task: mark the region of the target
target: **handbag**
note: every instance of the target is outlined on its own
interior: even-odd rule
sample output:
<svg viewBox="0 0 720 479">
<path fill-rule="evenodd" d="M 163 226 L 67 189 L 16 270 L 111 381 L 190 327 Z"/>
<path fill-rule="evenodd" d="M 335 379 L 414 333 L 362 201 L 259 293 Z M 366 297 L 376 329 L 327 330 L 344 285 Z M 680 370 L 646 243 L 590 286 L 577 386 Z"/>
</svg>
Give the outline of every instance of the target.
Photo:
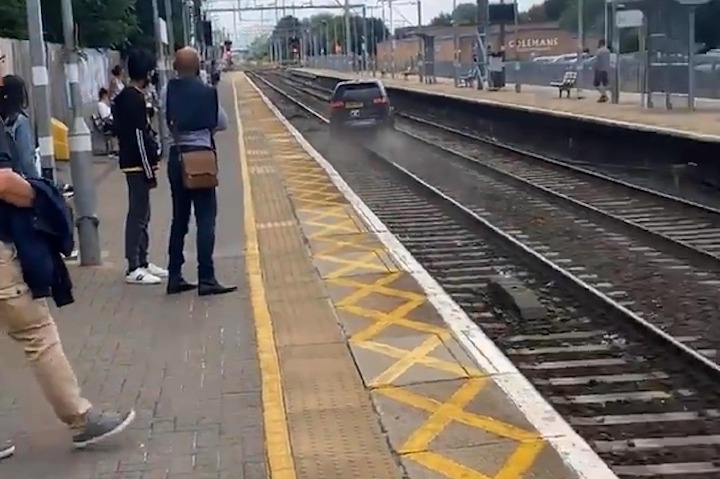
<svg viewBox="0 0 720 479">
<path fill-rule="evenodd" d="M 215 188 L 219 185 L 218 176 L 218 165 L 216 152 L 212 149 L 206 149 L 191 151 L 182 151 L 178 140 L 179 136 L 175 127 L 173 125 L 172 134 L 179 153 L 183 185 L 187 189 L 191 190 Z"/>
</svg>

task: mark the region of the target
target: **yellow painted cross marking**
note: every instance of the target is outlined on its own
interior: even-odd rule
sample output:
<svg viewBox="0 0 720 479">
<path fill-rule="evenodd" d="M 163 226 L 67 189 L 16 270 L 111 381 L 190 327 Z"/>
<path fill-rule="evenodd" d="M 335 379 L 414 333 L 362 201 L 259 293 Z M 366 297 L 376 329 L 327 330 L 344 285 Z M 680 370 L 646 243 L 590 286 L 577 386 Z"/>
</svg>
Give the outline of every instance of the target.
<svg viewBox="0 0 720 479">
<path fill-rule="evenodd" d="M 410 369 L 414 365 L 424 358 L 442 344 L 442 340 L 437 336 L 431 335 L 419 346 L 406 354 L 390 367 L 372 380 L 369 386 L 374 387 L 386 384 L 391 384 Z M 461 375 L 464 375 L 464 371 L 460 367 Z"/>
<path fill-rule="evenodd" d="M 453 479 L 465 478 L 472 479 L 520 479 L 532 465 L 543 448 L 545 443 L 537 433 L 525 430 L 493 418 L 468 412 L 463 409 L 482 391 L 489 378 L 469 378 L 445 403 L 422 396 L 401 388 L 385 388 L 377 390 L 380 394 L 431 414 L 421 427 L 411 434 L 399 448 L 398 452 L 429 469 Z M 515 450 L 496 474 L 487 475 L 471 469 L 437 453 L 428 450 L 433 440 L 437 437 L 454 421 L 473 428 L 485 431 L 502 438 L 509 439 L 517 443 Z"/>
<path fill-rule="evenodd" d="M 364 271 L 362 273 L 373 274 L 366 270 L 372 270 L 376 272 L 383 273 L 387 272 L 387 268 L 380 260 L 375 252 L 369 252 L 356 259 L 339 258 L 334 256 L 317 254 L 316 258 L 335 263 L 343 264 L 344 265 L 326 275 L 327 280 L 347 276 L 356 271 Z"/>
<path fill-rule="evenodd" d="M 446 372 L 461 377 L 468 375 L 481 377 L 481 371 L 470 368 L 463 368 L 460 364 L 435 358 L 431 356 L 419 356 L 414 358 L 413 364 L 419 364 L 434 369 Z M 372 341 L 366 341 L 362 342 L 352 342 L 365 349 L 397 359 L 402 360 L 408 357 L 410 352 L 404 349 L 378 342 Z M 379 384 L 373 384 L 374 388 L 382 386 L 376 377 L 373 382 Z M 431 336 L 431 338 L 439 338 L 436 336 Z"/>
</svg>

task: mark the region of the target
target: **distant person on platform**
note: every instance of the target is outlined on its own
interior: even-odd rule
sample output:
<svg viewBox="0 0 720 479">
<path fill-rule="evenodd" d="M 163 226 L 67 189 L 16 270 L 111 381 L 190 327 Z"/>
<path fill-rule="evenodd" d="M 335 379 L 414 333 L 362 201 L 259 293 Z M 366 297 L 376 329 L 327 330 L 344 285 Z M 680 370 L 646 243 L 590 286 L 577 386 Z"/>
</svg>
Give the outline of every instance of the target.
<svg viewBox="0 0 720 479">
<path fill-rule="evenodd" d="M 189 227 L 190 214 L 193 208 L 197 227 L 198 294 L 202 296 L 229 293 L 237 290 L 237 286 L 224 286 L 217 281 L 213 260 L 217 209 L 216 187 L 194 189 L 186 188 L 181 157 L 185 153 L 201 151 L 215 151 L 214 132 L 227 129 L 228 117 L 219 103 L 217 91 L 202 81 L 200 56 L 195 49 L 186 46 L 175 53 L 175 68 L 177 77 L 169 81 L 167 86 L 161 93 L 161 102 L 164 118 L 168 126 L 169 140 L 168 176 L 171 189 L 173 209 L 168 252 L 169 256 L 167 294 L 176 294 L 195 289 L 196 285 L 185 280 L 182 274 L 184 243 Z"/>
<path fill-rule="evenodd" d="M 111 104 L 124 88 L 123 74 L 124 72 L 123 68 L 119 65 L 117 65 L 111 71 L 112 75 L 109 86 L 109 99 Z"/>
<path fill-rule="evenodd" d="M 598 47 L 595 55 L 594 72 L 594 85 L 598 90 L 600 94 L 598 101 L 600 104 L 608 101 L 607 92 L 609 85 L 609 75 L 611 67 L 611 55 L 610 50 L 607 48 L 605 39 L 600 39 L 598 42 Z"/>
<path fill-rule="evenodd" d="M 3 79 L 3 84 L 0 88 L 0 118 L 4 125 L 5 130 L 10 136 L 14 142 L 14 146 L 17 156 L 14 169 L 27 178 L 39 178 L 41 174 L 41 169 L 36 157 L 36 141 L 34 135 L 34 127 L 27 112 L 28 102 L 27 88 L 25 82 L 21 77 L 14 75 L 5 75 Z"/>
<path fill-rule="evenodd" d="M 204 61 L 200 61 L 199 77 L 203 84 L 209 84 L 209 80 L 207 71 L 206 64 Z"/>
</svg>

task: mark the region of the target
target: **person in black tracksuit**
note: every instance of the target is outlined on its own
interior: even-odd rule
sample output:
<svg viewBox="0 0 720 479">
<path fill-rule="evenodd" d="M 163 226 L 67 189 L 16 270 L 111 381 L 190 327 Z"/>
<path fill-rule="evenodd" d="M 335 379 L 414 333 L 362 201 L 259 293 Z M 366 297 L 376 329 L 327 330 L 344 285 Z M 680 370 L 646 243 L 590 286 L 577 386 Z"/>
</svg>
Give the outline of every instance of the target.
<svg viewBox="0 0 720 479">
<path fill-rule="evenodd" d="M 150 206 L 150 190 L 157 186 L 156 172 L 160 158 L 159 144 L 150 124 L 146 107 L 145 91 L 149 85 L 151 76 L 155 66 L 155 60 L 151 54 L 143 51 L 137 51 L 130 54 L 128 61 L 128 72 L 130 79 L 130 84 L 120 92 L 114 101 L 112 109 L 114 121 L 114 128 L 119 144 L 119 165 L 126 177 L 128 189 L 128 209 L 125 231 L 125 254 L 128 265 L 126 282 L 133 284 L 159 284 L 168 274 L 166 270 L 148 261 Z"/>
</svg>

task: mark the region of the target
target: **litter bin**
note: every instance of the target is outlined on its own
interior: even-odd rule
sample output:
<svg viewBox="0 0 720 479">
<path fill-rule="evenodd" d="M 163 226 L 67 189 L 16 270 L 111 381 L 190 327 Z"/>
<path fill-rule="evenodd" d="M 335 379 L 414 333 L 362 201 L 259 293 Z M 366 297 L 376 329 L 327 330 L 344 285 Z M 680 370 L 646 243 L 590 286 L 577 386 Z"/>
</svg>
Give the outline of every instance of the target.
<svg viewBox="0 0 720 479">
<path fill-rule="evenodd" d="M 51 118 L 51 129 L 53 142 L 55 161 L 70 161 L 69 136 L 69 128 L 62 122 L 55 118 Z"/>
<path fill-rule="evenodd" d="M 505 87 L 505 65 L 502 56 L 496 55 L 490 55 L 488 58 L 488 70 L 490 85 L 490 89 L 499 89 Z"/>
<path fill-rule="evenodd" d="M 497 88 L 497 89 L 505 87 L 506 81 L 505 69 L 503 66 L 502 69 L 497 71 L 490 71 L 490 77 L 491 83 L 493 88 Z"/>
</svg>

